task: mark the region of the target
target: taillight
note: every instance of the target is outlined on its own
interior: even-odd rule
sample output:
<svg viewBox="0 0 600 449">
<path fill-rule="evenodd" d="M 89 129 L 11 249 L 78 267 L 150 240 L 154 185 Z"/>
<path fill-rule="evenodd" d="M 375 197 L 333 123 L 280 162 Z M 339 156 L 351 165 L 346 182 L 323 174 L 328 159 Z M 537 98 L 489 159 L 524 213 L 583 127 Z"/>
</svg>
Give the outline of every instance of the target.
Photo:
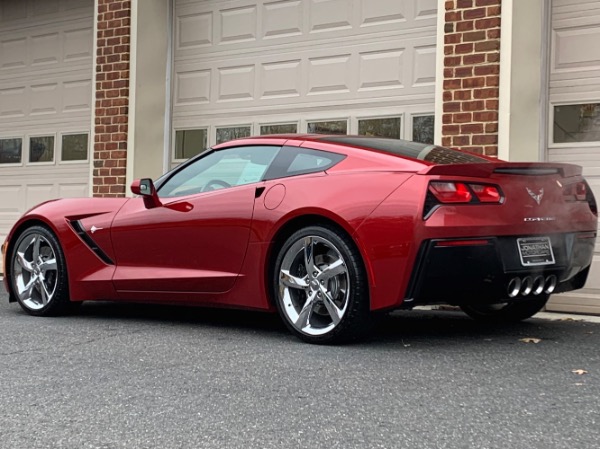
<svg viewBox="0 0 600 449">
<path fill-rule="evenodd" d="M 503 194 L 499 187 L 494 185 L 452 181 L 432 181 L 429 185 L 423 215 L 426 219 L 435 208 L 441 204 L 501 204 L 504 200 Z"/>
<path fill-rule="evenodd" d="M 431 182 L 429 188 L 430 190 L 439 201 L 443 203 L 469 203 L 472 199 L 472 195 L 466 184 L 455 182 Z"/>
<path fill-rule="evenodd" d="M 503 199 L 502 193 L 498 187 L 493 185 L 457 182 L 446 182 L 436 181 L 430 183 L 429 190 L 436 198 L 440 203 L 501 203 Z"/>
<path fill-rule="evenodd" d="M 567 201 L 586 201 L 587 197 L 587 187 L 586 183 L 582 181 L 583 182 L 578 182 L 570 184 L 564 186 L 563 194 Z"/>
</svg>

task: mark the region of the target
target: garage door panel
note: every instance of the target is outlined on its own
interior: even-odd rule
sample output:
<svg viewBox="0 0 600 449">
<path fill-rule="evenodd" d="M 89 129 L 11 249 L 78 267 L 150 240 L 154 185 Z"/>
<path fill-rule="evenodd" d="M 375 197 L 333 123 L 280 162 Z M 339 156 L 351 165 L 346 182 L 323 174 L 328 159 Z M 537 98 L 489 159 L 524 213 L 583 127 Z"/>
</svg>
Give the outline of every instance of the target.
<svg viewBox="0 0 600 449">
<path fill-rule="evenodd" d="M 251 2 L 245 1 L 221 2 L 217 1 L 185 2 L 178 0 L 176 4 L 175 35 L 175 60 L 195 59 L 200 52 L 204 56 L 227 51 L 237 54 L 253 51 L 264 51 L 276 46 L 275 51 L 283 51 L 303 45 L 312 45 L 317 40 L 335 39 L 340 43 L 350 38 L 356 39 L 367 38 L 374 33 L 385 33 L 396 35 L 421 33 L 425 36 L 431 35 L 431 29 L 435 30 L 436 22 L 435 15 L 437 7 L 434 0 L 413 0 L 400 2 L 396 0 L 300 0 Z"/>
<path fill-rule="evenodd" d="M 568 129 L 563 133 L 571 140 L 588 139 L 597 133 L 598 125 L 594 124 L 595 104 L 600 102 L 600 52 L 597 44 L 600 39 L 600 0 L 553 0 L 551 64 L 549 86 L 551 117 L 555 115 L 557 110 L 565 105 L 580 112 L 569 118 Z M 553 143 L 553 132 L 551 132 L 548 156 L 549 161 L 576 163 L 583 167 L 583 172 L 598 201 L 600 197 L 600 142 L 591 142 Z M 600 241 L 597 241 L 591 270 L 585 289 L 553 298 L 549 305 L 549 310 L 574 311 L 586 313 L 600 313 Z M 562 124 L 549 123 L 551 129 Z"/>
<path fill-rule="evenodd" d="M 317 105 L 323 102 L 408 96 L 431 98 L 435 79 L 435 46 L 432 38 L 422 39 L 411 40 L 398 39 L 341 47 L 324 46 L 316 49 L 298 49 L 294 54 L 264 54 L 258 57 L 238 57 L 233 61 L 229 56 L 204 62 L 182 62 L 177 65 L 174 81 L 174 118 L 193 112 L 214 114 L 230 107 L 230 102 L 238 102 L 237 107 L 255 108 L 264 105 L 286 105 L 292 97 L 295 104 Z"/>
<path fill-rule="evenodd" d="M 13 151 L 4 156 L 5 163 L 0 163 L 0 242 L 4 239 L 9 229 L 22 213 L 36 204 L 53 198 L 89 195 L 89 135 L 91 120 L 92 82 L 93 24 L 94 0 L 9 1 L 3 0 L 0 4 L 0 139 L 21 139 L 21 154 Z M 66 158 L 76 161 L 61 162 L 62 141 L 65 134 L 87 134 L 88 148 L 82 148 L 87 139 L 77 136 L 65 140 L 68 150 Z M 54 139 L 54 147 L 44 144 L 44 139 L 35 139 L 31 149 L 31 137 L 48 137 Z"/>
</svg>

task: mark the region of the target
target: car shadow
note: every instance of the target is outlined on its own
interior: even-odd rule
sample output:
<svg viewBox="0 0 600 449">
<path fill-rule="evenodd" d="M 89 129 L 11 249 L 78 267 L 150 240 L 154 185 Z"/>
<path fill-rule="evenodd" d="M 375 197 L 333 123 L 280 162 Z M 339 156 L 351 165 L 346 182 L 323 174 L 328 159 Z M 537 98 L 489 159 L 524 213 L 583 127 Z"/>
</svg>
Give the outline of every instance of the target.
<svg viewBox="0 0 600 449">
<path fill-rule="evenodd" d="M 366 338 L 351 345 L 401 345 L 406 346 L 418 342 L 430 345 L 452 345 L 497 340 L 506 338 L 513 342 L 525 337 L 533 337 L 548 340 L 556 339 L 558 334 L 573 332 L 575 327 L 585 324 L 574 321 L 553 321 L 532 319 L 516 323 L 491 325 L 477 322 L 459 311 L 437 310 L 416 310 L 412 311 L 397 311 L 379 317 L 374 330 Z M 209 327 L 215 329 L 250 331 L 255 335 L 271 336 L 293 341 L 299 341 L 290 334 L 277 314 L 242 310 L 178 306 L 105 302 L 90 302 L 84 304 L 77 315 L 86 319 L 150 322 L 172 325 L 184 325 Z"/>
</svg>

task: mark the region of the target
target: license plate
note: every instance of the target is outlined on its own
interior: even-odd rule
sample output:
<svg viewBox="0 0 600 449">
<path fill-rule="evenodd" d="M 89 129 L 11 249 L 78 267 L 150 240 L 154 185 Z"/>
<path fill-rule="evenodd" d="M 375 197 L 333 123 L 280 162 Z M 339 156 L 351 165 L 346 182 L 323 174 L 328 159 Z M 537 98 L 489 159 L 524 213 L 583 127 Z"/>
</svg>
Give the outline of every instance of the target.
<svg viewBox="0 0 600 449">
<path fill-rule="evenodd" d="M 518 238 L 517 241 L 520 258 L 523 266 L 531 266 L 550 265 L 555 263 L 551 242 L 549 237 L 531 237 L 527 238 Z"/>
</svg>

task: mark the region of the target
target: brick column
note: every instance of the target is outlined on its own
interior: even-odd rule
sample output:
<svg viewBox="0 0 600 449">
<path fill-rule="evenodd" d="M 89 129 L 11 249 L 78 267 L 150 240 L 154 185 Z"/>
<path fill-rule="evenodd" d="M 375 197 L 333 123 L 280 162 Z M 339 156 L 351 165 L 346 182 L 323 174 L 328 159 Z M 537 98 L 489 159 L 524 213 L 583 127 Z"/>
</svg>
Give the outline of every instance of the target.
<svg viewBox="0 0 600 449">
<path fill-rule="evenodd" d="M 445 0 L 445 6 L 443 95 L 442 136 L 442 145 L 456 147 L 481 154 L 498 156 L 498 118 L 500 58 L 500 24 L 501 0 Z"/>
<path fill-rule="evenodd" d="M 95 100 L 93 170 L 93 197 L 115 197 L 124 196 L 126 191 L 127 140 L 128 132 L 130 35 L 131 2 L 119 0 L 98 0 L 97 22 L 95 80 L 96 86 Z"/>
</svg>

